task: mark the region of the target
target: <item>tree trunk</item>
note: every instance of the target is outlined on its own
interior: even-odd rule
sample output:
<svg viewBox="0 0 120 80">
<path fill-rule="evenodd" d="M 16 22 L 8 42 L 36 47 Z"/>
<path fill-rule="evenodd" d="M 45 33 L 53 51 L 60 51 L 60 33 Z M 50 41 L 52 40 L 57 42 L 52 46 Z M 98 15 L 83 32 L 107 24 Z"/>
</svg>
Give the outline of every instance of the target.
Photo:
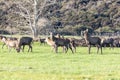
<svg viewBox="0 0 120 80">
<path fill-rule="evenodd" d="M 34 0 L 34 18 L 33 29 L 34 27 L 33 34 L 34 39 L 35 38 L 39 37 L 38 36 L 37 23 L 37 0 Z"/>
<path fill-rule="evenodd" d="M 33 37 L 36 38 L 38 37 L 38 30 L 35 28 L 33 31 Z"/>
</svg>

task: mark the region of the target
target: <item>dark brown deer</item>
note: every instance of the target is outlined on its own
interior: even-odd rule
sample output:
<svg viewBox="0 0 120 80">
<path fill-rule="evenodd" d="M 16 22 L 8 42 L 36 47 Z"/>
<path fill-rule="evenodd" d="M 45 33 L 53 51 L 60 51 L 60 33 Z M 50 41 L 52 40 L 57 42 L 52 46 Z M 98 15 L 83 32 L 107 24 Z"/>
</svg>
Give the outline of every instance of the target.
<svg viewBox="0 0 120 80">
<path fill-rule="evenodd" d="M 32 45 L 31 44 L 33 40 L 33 38 L 29 37 L 21 37 L 18 42 L 18 48 L 16 49 L 18 53 L 19 51 L 20 53 L 21 47 L 23 47 L 22 50 L 24 53 L 24 49 L 25 45 L 28 45 L 29 46 L 28 53 L 30 50 L 30 48 L 32 53 Z"/>
<path fill-rule="evenodd" d="M 56 37 L 52 34 L 54 33 L 50 33 L 50 40 L 54 42 L 55 46 L 54 47 L 56 54 L 58 50 L 58 46 L 59 48 L 60 46 L 64 48 L 62 49 L 66 52 L 64 53 L 67 53 L 69 47 L 73 54 L 74 52 L 72 48 L 72 46 L 70 42 L 71 42 L 69 39 L 65 38 Z"/>
<path fill-rule="evenodd" d="M 56 46 L 57 48 L 57 46 L 55 42 L 56 41 L 54 41 L 49 37 L 48 36 L 45 40 L 46 43 L 52 47 L 52 51 L 55 50 L 53 51 L 57 52 L 56 48 L 57 50 Z M 63 47 L 63 52 L 65 52 L 64 49 L 66 48 L 62 46 L 60 47 Z M 58 36 L 54 36 L 57 37 L 58 39 Z M 58 45 L 58 47 L 59 47 L 59 46 Z"/>
<path fill-rule="evenodd" d="M 77 46 L 75 42 L 76 39 L 74 38 L 67 38 L 70 40 L 70 44 L 71 46 L 74 51 L 75 52 L 76 52 L 76 48 Z"/>
<path fill-rule="evenodd" d="M 90 53 L 91 45 L 96 45 L 97 47 L 97 54 L 99 51 L 99 47 L 101 49 L 101 53 L 102 55 L 102 51 L 101 40 L 99 37 L 91 37 L 88 32 L 88 29 L 84 31 L 84 36 L 87 46 L 88 44 L 89 55 Z"/>
<path fill-rule="evenodd" d="M 45 43 L 45 38 L 41 38 L 39 39 L 40 45 L 43 44 L 45 45 L 46 41 Z"/>
<path fill-rule="evenodd" d="M 120 47 L 120 38 L 114 38 L 114 42 L 113 43 L 114 47 Z"/>
<path fill-rule="evenodd" d="M 102 48 L 103 47 L 110 47 L 112 49 L 114 46 L 114 39 L 112 38 L 103 38 L 101 41 Z"/>
</svg>

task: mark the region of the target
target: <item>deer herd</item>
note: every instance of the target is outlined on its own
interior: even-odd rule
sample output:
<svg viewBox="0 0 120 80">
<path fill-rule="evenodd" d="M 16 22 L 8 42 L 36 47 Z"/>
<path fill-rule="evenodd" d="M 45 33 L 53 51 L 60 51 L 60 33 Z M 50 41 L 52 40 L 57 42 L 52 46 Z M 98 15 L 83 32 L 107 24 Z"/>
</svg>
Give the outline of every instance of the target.
<svg viewBox="0 0 120 80">
<path fill-rule="evenodd" d="M 74 53 L 76 52 L 76 47 L 81 46 L 88 46 L 88 52 L 90 55 L 91 46 L 96 46 L 97 48 L 97 54 L 99 51 L 99 49 L 102 55 L 102 47 L 109 47 L 111 48 L 116 47 L 120 47 L 120 38 L 116 38 L 108 37 L 110 38 L 100 37 L 94 37 L 90 35 L 88 29 L 83 32 L 84 38 L 80 39 L 72 38 L 66 38 L 62 36 L 59 34 L 55 35 L 51 32 L 50 31 L 50 36 L 45 38 L 41 38 L 36 40 L 31 37 L 24 37 L 18 38 L 12 37 L 0 36 L 0 41 L 3 43 L 2 48 L 3 49 L 5 45 L 8 47 L 9 53 L 13 47 L 17 52 L 23 51 L 24 53 L 24 49 L 27 44 L 29 47 L 28 52 L 31 51 L 32 53 L 32 45 L 33 41 L 38 41 L 41 43 L 39 44 L 43 44 L 47 43 L 50 47 L 51 45 L 52 51 L 55 51 L 53 52 L 58 53 L 58 47 L 62 47 L 63 48 L 63 52 L 65 53 L 69 52 L 68 51 L 69 48 L 73 54 Z"/>
</svg>

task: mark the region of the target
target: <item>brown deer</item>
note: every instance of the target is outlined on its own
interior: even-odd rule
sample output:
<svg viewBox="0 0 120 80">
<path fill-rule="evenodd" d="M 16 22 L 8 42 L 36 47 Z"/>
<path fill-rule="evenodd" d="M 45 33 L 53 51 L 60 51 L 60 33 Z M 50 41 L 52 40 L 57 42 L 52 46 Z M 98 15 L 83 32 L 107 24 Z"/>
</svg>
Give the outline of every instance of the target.
<svg viewBox="0 0 120 80">
<path fill-rule="evenodd" d="M 99 51 L 99 47 L 101 49 L 101 53 L 102 55 L 102 51 L 101 40 L 99 37 L 91 37 L 88 32 L 88 29 L 84 31 L 84 36 L 87 46 L 88 44 L 89 54 L 90 54 L 91 45 L 96 45 L 97 47 L 97 54 Z"/>
<path fill-rule="evenodd" d="M 3 39 L 2 37 L 2 40 L 8 48 L 10 53 L 11 49 L 12 48 L 17 49 L 18 45 L 18 40 L 14 40 L 8 39 L 4 37 Z"/>
<path fill-rule="evenodd" d="M 0 39 L 2 43 L 3 41 L 2 50 L 6 44 L 4 40 L 10 41 L 8 40 L 14 41 L 12 40 L 17 40 L 17 38 L 16 37 L 12 37 L 0 36 Z M 3 40 L 3 38 L 4 38 L 4 39 Z"/>
<path fill-rule="evenodd" d="M 52 52 L 56 47 L 56 45 L 54 41 L 49 38 L 51 37 L 47 37 L 45 40 L 46 43 L 52 47 Z"/>
</svg>

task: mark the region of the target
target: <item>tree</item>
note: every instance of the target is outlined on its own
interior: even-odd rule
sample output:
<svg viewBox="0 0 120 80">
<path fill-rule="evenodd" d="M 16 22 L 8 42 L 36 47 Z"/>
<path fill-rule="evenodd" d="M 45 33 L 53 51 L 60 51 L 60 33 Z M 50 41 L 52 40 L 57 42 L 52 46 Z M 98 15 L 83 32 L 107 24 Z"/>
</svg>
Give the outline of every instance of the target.
<svg viewBox="0 0 120 80">
<path fill-rule="evenodd" d="M 18 1 L 14 1 L 14 5 L 15 3 L 17 8 L 16 9 L 15 8 L 13 12 L 20 15 L 20 16 L 26 20 L 29 26 L 32 31 L 33 35 L 33 37 L 38 37 L 38 25 L 39 19 L 43 19 L 43 22 L 46 23 L 47 23 L 48 20 L 42 16 L 44 15 L 43 12 L 45 8 L 50 6 L 56 4 L 56 0 L 20 0 L 22 1 L 18 0 L 20 1 L 16 0 Z M 44 23 L 40 23 L 42 24 Z M 40 25 L 42 26 L 44 25 Z"/>
</svg>

